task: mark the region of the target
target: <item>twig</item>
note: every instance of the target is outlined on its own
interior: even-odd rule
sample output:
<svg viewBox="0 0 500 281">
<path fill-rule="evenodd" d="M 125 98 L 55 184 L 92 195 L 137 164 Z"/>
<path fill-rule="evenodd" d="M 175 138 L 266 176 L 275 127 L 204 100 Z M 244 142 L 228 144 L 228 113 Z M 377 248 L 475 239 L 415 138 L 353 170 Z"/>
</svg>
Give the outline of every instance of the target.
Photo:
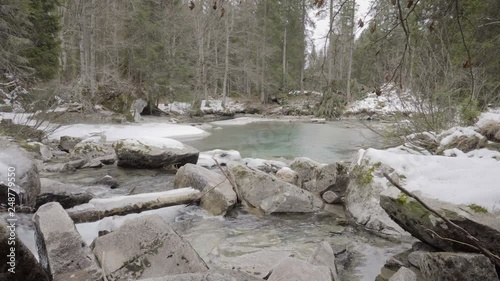
<svg viewBox="0 0 500 281">
<path fill-rule="evenodd" d="M 237 187 L 235 183 L 232 180 L 222 168 L 219 163 L 215 158 L 211 158 L 214 160 L 218 167 L 226 178 L 230 183 L 232 186 L 235 193 L 237 188 Z"/>
<path fill-rule="evenodd" d="M 212 187 L 197 198 L 190 203 L 186 205 L 189 206 L 195 204 L 197 202 L 198 202 L 205 196 L 219 186 L 226 181 L 226 177 L 225 179 L 214 186 Z"/>
<path fill-rule="evenodd" d="M 470 243 L 476 247 L 479 251 L 490 259 L 496 266 L 500 268 L 500 257 L 494 254 L 483 246 L 481 244 L 477 238 L 472 235 L 466 230 L 458 225 L 454 223 L 444 216 L 439 213 L 428 205 L 415 195 L 404 188 L 392 179 L 387 173 L 383 173 L 384 177 L 392 184 L 402 192 L 408 196 L 414 199 L 425 208 L 432 213 L 440 218 L 446 223 L 449 228 L 456 230 L 465 236 L 464 238 Z"/>
</svg>

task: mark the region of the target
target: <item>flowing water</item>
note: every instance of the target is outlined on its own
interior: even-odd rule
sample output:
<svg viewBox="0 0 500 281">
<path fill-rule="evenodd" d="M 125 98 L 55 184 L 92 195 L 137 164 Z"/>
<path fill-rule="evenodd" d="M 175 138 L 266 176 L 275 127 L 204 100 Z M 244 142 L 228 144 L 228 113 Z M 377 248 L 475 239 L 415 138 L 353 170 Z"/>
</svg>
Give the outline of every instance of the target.
<svg viewBox="0 0 500 281">
<path fill-rule="evenodd" d="M 374 280 L 387 258 L 408 248 L 409 244 L 396 244 L 369 234 L 355 227 L 345 225 L 345 211 L 340 207 L 336 207 L 328 212 L 320 214 L 289 214 L 258 217 L 238 209 L 225 218 L 210 216 L 203 210 L 195 206 L 177 206 L 143 213 L 146 214 L 155 213 L 160 215 L 182 235 L 208 263 L 217 266 L 231 266 L 231 262 L 239 256 L 264 250 L 292 252 L 299 258 L 306 259 L 314 250 L 319 242 L 324 240 L 330 243 L 338 255 L 338 264 L 343 280 Z M 213 130 L 211 135 L 205 138 L 185 142 L 202 151 L 216 148 L 239 150 L 243 157 L 292 159 L 298 156 L 305 156 L 320 162 L 330 163 L 351 158 L 359 148 L 374 147 L 379 144 L 374 133 L 358 124 L 339 122 L 323 124 L 307 124 L 280 122 L 268 122 L 236 126 L 224 126 L 220 129 Z M 115 167 L 105 167 L 101 169 L 84 169 L 72 174 L 42 174 L 41 177 L 48 177 L 62 182 L 86 185 L 108 173 L 121 183 L 120 187 L 105 195 L 106 197 L 131 193 L 141 193 L 172 189 L 174 174 L 161 170 L 132 170 Z M 88 244 L 97 236 L 97 231 L 109 228 L 110 219 L 76 226 Z M 18 229 L 19 237 L 35 252 L 34 232 L 28 215 L 20 215 L 22 223 Z"/>
</svg>

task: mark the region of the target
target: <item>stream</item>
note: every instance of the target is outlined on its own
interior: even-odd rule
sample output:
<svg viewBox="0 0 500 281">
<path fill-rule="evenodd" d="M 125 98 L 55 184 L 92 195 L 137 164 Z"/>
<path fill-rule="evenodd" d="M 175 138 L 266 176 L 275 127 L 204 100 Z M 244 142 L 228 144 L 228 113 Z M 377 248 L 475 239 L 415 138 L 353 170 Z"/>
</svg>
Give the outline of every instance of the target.
<svg viewBox="0 0 500 281">
<path fill-rule="evenodd" d="M 338 265 L 341 273 L 342 280 L 373 281 L 379 273 L 386 259 L 393 255 L 410 248 L 410 244 L 397 244 L 378 237 L 352 226 L 345 225 L 346 215 L 342 207 L 334 207 L 327 212 L 316 214 L 287 214 L 259 217 L 240 209 L 233 210 L 227 217 L 213 217 L 197 206 L 176 206 L 157 210 L 144 212 L 139 215 L 155 213 L 159 215 L 187 240 L 208 264 L 223 267 L 239 256 L 264 250 L 293 252 L 298 258 L 305 259 L 315 250 L 318 243 L 323 240 L 329 242 L 341 261 Z M 350 160 L 360 148 L 381 146 L 375 134 L 358 123 L 334 122 L 323 124 L 317 124 L 278 122 L 264 122 L 235 126 L 224 126 L 210 131 L 211 135 L 200 139 L 180 140 L 202 151 L 214 149 L 234 149 L 239 151 L 243 157 L 291 160 L 296 157 L 303 156 L 324 163 L 331 163 L 342 160 Z M 103 197 L 161 191 L 173 189 L 174 174 L 161 170 L 142 170 L 126 169 L 113 166 L 106 166 L 100 169 L 83 169 L 73 173 L 41 173 L 40 177 L 52 178 L 61 182 L 88 185 L 94 180 L 108 174 L 120 182 L 120 187 L 102 195 Z M 97 231 L 117 227 L 117 219 L 109 218 L 96 222 L 76 225 L 78 230 L 88 244 L 97 236 Z M 36 254 L 33 225 L 30 221 L 30 215 L 19 214 L 20 225 L 17 230 L 19 238 Z M 133 217 L 138 215 L 127 215 Z"/>
</svg>

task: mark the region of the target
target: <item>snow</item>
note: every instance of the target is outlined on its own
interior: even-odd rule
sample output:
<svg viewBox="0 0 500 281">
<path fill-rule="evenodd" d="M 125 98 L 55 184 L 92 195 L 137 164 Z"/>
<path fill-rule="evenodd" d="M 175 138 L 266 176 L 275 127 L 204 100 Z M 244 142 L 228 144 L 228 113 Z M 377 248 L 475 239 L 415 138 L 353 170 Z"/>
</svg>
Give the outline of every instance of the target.
<svg viewBox="0 0 500 281">
<path fill-rule="evenodd" d="M 315 95 L 322 96 L 323 94 L 323 93 L 315 91 L 304 91 L 304 94 L 307 95 Z M 290 95 L 300 95 L 301 93 L 301 91 L 299 90 L 293 90 L 295 91 L 291 91 L 287 94 Z"/>
<path fill-rule="evenodd" d="M 211 168 L 217 166 L 216 161 L 212 158 L 215 158 L 220 165 L 226 164 L 231 161 L 241 161 L 242 158 L 239 152 L 235 150 L 226 150 L 217 149 L 209 151 L 200 152 L 197 164 L 203 167 Z"/>
<path fill-rule="evenodd" d="M 114 124 L 99 125 L 89 124 L 78 124 L 62 126 L 49 135 L 49 139 L 58 139 L 62 136 L 69 136 L 73 137 L 86 138 L 93 134 L 102 133 L 108 142 L 112 142 L 118 140 L 128 138 L 132 136 L 151 137 L 165 138 L 172 137 L 195 136 L 203 136 L 208 134 L 207 132 L 189 125 L 184 125 L 164 123 L 144 123 L 140 124 L 128 124 L 124 125 Z"/>
<path fill-rule="evenodd" d="M 162 149 L 182 149 L 186 146 L 180 142 L 176 140 L 168 138 L 150 137 L 138 137 L 136 138 L 130 138 L 122 140 L 120 140 L 124 145 L 129 146 L 149 146 L 156 147 Z"/>
<path fill-rule="evenodd" d="M 373 91 L 369 93 L 361 100 L 356 101 L 347 106 L 346 113 L 356 114 L 359 113 L 368 113 L 391 114 L 399 112 L 417 112 L 418 110 L 416 106 L 418 103 L 416 99 L 407 91 L 400 93 L 396 86 L 389 84 L 385 84 L 381 89 L 382 93 L 381 96 L 377 96 Z"/>
<path fill-rule="evenodd" d="M 486 112 L 482 113 L 478 118 L 478 120 L 476 124 L 477 127 L 482 127 L 492 121 L 495 122 L 500 123 L 500 108 L 494 108 L 496 109 L 491 109 Z"/>
<path fill-rule="evenodd" d="M 441 138 L 440 145 L 440 146 L 444 147 L 448 145 L 455 139 L 462 136 L 469 137 L 476 137 L 480 139 L 482 139 L 485 137 L 480 134 L 476 132 L 474 127 L 454 127 L 443 132 L 438 135 L 438 138 Z"/>
<path fill-rule="evenodd" d="M 289 120 L 274 119 L 268 118 L 247 117 L 246 117 L 242 117 L 238 118 L 211 122 L 211 124 L 221 126 L 242 125 L 246 125 L 254 123 L 263 122 L 269 122 L 286 121 L 288 122 Z"/>
<path fill-rule="evenodd" d="M 216 100 L 212 99 L 212 100 L 203 100 L 202 99 L 200 109 L 205 112 L 209 111 L 214 112 L 222 112 L 225 110 L 222 104 L 223 104 L 223 101 L 221 100 Z"/>
<path fill-rule="evenodd" d="M 444 155 L 450 157 L 474 158 L 483 159 L 496 159 L 494 160 L 500 161 L 500 152 L 484 148 L 476 150 L 473 150 L 467 153 L 465 153 L 460 150 L 456 148 L 451 148 L 453 149 L 448 149 L 443 152 Z"/>
<path fill-rule="evenodd" d="M 397 174 L 406 176 L 402 182 L 403 187 L 412 192 L 420 191 L 424 197 L 429 197 L 455 204 L 476 204 L 486 208 L 491 212 L 500 211 L 500 190 L 499 186 L 500 180 L 500 161 L 490 158 L 464 157 L 429 156 L 406 154 L 399 154 L 388 151 L 372 149 L 360 150 L 358 163 L 364 162 L 365 160 L 372 164 L 380 162 L 389 166 L 394 169 Z M 486 151 L 475 152 L 481 154 Z M 387 187 L 386 183 L 382 186 Z"/>
</svg>

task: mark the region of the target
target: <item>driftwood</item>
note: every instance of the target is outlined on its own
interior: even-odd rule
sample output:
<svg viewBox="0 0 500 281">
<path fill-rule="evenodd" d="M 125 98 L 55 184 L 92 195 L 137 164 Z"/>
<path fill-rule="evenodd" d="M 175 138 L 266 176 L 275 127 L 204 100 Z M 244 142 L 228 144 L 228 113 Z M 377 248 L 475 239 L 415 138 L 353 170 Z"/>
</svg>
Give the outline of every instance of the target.
<svg viewBox="0 0 500 281">
<path fill-rule="evenodd" d="M 466 244 L 472 248 L 474 248 L 484 255 L 488 257 L 497 268 L 500 268 L 500 257 L 496 255 L 484 247 L 477 238 L 472 235 L 466 230 L 458 225 L 454 223 L 444 216 L 429 206 L 418 197 L 404 188 L 391 178 L 387 173 L 383 173 L 384 177 L 393 185 L 406 195 L 414 199 L 425 208 L 430 212 L 440 218 L 445 222 L 448 227 L 454 229 L 462 235 L 461 239 L 462 241 L 454 241 L 462 244 Z"/>
<path fill-rule="evenodd" d="M 195 190 L 190 191 L 192 192 L 180 194 L 168 194 L 168 192 L 153 199 L 144 199 L 147 201 L 139 202 L 125 202 L 121 205 L 108 207 L 99 205 L 106 205 L 106 199 L 94 199 L 89 202 L 89 207 L 81 208 L 72 208 L 66 210 L 68 214 L 75 223 L 90 222 L 96 221 L 108 216 L 123 215 L 134 213 L 139 213 L 145 211 L 178 205 L 187 204 L 196 199 L 199 195 L 199 191 Z M 130 198 L 135 196 L 124 196 L 124 198 Z M 93 203 L 99 203 L 98 206 L 93 205 Z"/>
</svg>

